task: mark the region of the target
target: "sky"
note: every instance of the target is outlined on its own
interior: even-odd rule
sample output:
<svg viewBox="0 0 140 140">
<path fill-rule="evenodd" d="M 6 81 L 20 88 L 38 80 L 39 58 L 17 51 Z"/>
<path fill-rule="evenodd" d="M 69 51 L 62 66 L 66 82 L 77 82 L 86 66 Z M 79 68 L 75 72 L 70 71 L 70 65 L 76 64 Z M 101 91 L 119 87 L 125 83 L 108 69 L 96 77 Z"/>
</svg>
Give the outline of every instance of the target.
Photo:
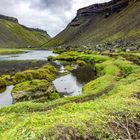
<svg viewBox="0 0 140 140">
<path fill-rule="evenodd" d="M 67 25 L 76 15 L 78 9 L 96 3 L 100 3 L 109 1 L 111 0 L 0 0 L 0 14 L 1 14 L 18 18 L 20 24 L 26 25 L 26 26 L 34 28 L 39 28 L 47 31 L 52 37 L 56 35 L 64 29 Z"/>
</svg>

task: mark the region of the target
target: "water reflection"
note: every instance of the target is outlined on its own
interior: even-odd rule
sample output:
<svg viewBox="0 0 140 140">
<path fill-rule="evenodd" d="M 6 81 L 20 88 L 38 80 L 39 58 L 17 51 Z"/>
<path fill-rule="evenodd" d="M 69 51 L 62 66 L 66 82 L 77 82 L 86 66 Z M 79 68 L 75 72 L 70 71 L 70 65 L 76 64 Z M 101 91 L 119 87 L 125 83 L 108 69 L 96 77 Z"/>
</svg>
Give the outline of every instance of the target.
<svg viewBox="0 0 140 140">
<path fill-rule="evenodd" d="M 13 101 L 12 97 L 11 92 L 13 88 L 13 86 L 7 86 L 6 90 L 2 93 L 0 95 L 0 107 L 7 106 L 12 104 L 12 99 Z"/>
<path fill-rule="evenodd" d="M 47 60 L 48 56 L 55 56 L 58 54 L 54 54 L 52 51 L 42 50 L 33 50 L 29 51 L 26 51 L 26 53 L 18 54 L 14 55 L 16 54 L 4 55 L 0 55 L 0 60 Z"/>
<path fill-rule="evenodd" d="M 90 65 L 87 65 L 80 67 L 76 65 L 75 64 L 75 69 L 73 69 L 73 71 L 69 74 L 65 76 L 60 76 L 62 77 L 58 78 L 55 80 L 53 82 L 58 93 L 59 91 L 60 95 L 65 96 L 73 96 L 81 94 L 83 85 L 90 81 L 90 80 L 95 79 L 95 71 L 94 66 Z"/>
<path fill-rule="evenodd" d="M 76 77 L 71 74 L 67 74 L 69 75 L 63 76 L 53 81 L 54 85 L 55 85 L 56 89 L 60 94 L 60 95 L 65 96 L 63 95 L 67 96 L 65 95 L 69 96 L 73 96 L 81 94 L 82 88 L 83 85 L 77 81 Z"/>
<path fill-rule="evenodd" d="M 77 79 L 80 83 L 84 83 L 83 84 L 88 82 L 94 79 L 95 79 L 96 74 L 95 69 L 96 68 L 92 65 L 87 65 L 79 67 L 78 67 L 75 69 L 73 69 L 72 73 Z"/>
</svg>

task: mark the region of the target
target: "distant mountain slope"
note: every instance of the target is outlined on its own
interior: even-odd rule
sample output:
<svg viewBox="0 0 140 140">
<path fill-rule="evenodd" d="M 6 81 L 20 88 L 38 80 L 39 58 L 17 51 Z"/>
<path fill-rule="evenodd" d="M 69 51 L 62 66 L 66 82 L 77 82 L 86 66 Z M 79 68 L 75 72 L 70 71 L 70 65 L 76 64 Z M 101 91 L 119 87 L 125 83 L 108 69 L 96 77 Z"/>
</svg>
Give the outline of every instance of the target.
<svg viewBox="0 0 140 140">
<path fill-rule="evenodd" d="M 78 46 L 87 46 L 92 48 L 99 45 L 100 44 L 109 44 L 109 42 L 116 45 L 125 45 L 134 43 L 136 44 L 140 44 L 140 1 L 138 0 L 112 0 L 112 1 L 105 3 L 99 4 L 95 4 L 78 10 L 77 15 L 67 27 L 67 28 L 47 43 L 46 46 L 51 46 L 51 47 L 55 46 L 66 45 L 67 47 Z"/>
<path fill-rule="evenodd" d="M 7 47 L 11 47 L 9 48 L 16 47 L 39 47 L 50 39 L 50 36 L 46 33 L 48 32 L 38 29 L 29 28 L 25 26 L 19 24 L 17 19 L 15 18 L 2 15 L 0 15 L 0 47 L 6 48 Z"/>
</svg>

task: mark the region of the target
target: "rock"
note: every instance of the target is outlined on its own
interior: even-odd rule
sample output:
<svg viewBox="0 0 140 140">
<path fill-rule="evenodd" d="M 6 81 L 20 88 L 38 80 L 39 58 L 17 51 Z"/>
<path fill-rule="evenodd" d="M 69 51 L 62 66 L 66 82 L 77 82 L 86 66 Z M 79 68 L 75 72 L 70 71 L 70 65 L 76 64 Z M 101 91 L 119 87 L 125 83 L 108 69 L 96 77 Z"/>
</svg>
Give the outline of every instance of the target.
<svg viewBox="0 0 140 140">
<path fill-rule="evenodd" d="M 15 23 L 18 23 L 18 19 L 16 18 L 3 15 L 0 15 L 0 19 L 4 19 Z"/>
<path fill-rule="evenodd" d="M 77 11 L 77 15 L 74 19 L 70 24 L 70 26 L 78 26 L 82 24 L 82 22 L 81 18 L 84 17 L 89 17 L 93 16 L 93 17 L 97 15 L 98 14 L 99 14 L 103 13 L 105 18 L 109 17 L 112 13 L 114 13 L 118 12 L 124 8 L 128 6 L 129 0 L 112 0 L 112 1 L 104 3 L 98 4 L 94 4 L 84 8 L 80 9 Z M 87 23 L 91 21 L 87 19 L 86 21 Z"/>
</svg>

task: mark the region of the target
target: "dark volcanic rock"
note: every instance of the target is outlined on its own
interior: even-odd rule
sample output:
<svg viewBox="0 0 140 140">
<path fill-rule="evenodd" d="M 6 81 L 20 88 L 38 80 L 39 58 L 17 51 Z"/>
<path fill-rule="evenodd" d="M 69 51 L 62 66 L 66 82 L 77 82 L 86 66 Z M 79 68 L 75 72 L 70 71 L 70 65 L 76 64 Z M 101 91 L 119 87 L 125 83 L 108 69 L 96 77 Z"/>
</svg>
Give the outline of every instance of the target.
<svg viewBox="0 0 140 140">
<path fill-rule="evenodd" d="M 4 15 L 0 15 L 0 19 L 2 19 L 10 21 L 16 23 L 18 23 L 18 19 L 13 17 L 9 17 Z"/>
<path fill-rule="evenodd" d="M 73 26 L 79 26 L 80 24 L 80 22 L 78 22 L 81 17 L 87 17 L 94 16 L 98 14 L 104 14 L 105 18 L 109 17 L 112 13 L 118 12 L 128 6 L 129 2 L 129 0 L 112 0 L 112 1 L 104 3 L 98 4 L 94 4 L 84 8 L 78 10 L 76 18 L 74 19 L 70 25 Z"/>
<path fill-rule="evenodd" d="M 47 35 L 50 37 L 48 38 L 52 38 L 49 36 L 47 32 L 48 31 L 41 30 L 43 29 L 36 28 L 32 28 L 22 25 L 21 24 L 22 27 L 30 31 L 35 31 L 40 32 L 45 35 Z"/>
</svg>

